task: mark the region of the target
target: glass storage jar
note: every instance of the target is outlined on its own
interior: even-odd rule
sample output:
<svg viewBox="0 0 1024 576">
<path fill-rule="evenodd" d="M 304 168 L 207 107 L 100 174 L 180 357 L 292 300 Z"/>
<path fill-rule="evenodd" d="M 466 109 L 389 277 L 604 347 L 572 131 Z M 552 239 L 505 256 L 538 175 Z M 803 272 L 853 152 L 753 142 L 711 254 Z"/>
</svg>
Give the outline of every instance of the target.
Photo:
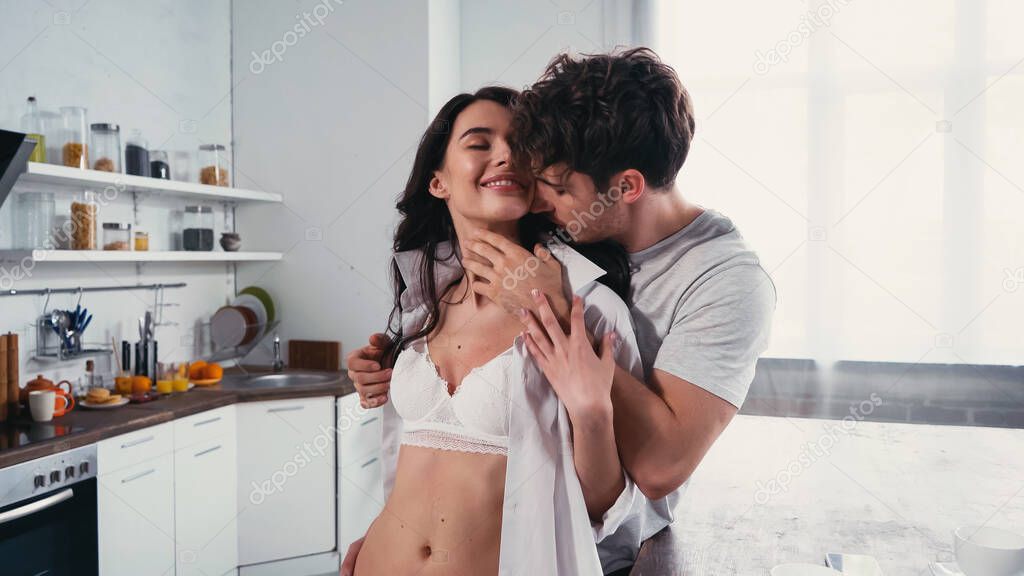
<svg viewBox="0 0 1024 576">
<path fill-rule="evenodd" d="M 93 170 L 120 173 L 121 171 L 121 159 L 120 129 L 117 124 L 101 123 L 93 123 L 91 127 L 91 161 Z"/>
<path fill-rule="evenodd" d="M 130 251 L 132 238 L 131 229 L 132 227 L 130 223 L 116 222 L 105 222 L 103 225 L 103 249 L 111 251 Z"/>
<path fill-rule="evenodd" d="M 71 213 L 69 222 L 71 250 L 95 250 L 97 243 L 97 228 L 98 206 L 96 193 L 90 190 L 86 190 L 76 197 L 71 206 Z"/>
<path fill-rule="evenodd" d="M 133 130 L 130 137 L 126 140 L 125 155 L 125 174 L 150 177 L 150 161 L 147 141 L 143 138 L 140 130 Z"/>
<path fill-rule="evenodd" d="M 182 231 L 183 247 L 185 251 L 212 251 L 214 243 L 213 216 L 212 207 L 203 205 L 186 206 L 183 218 L 183 227 Z"/>
<path fill-rule="evenodd" d="M 16 194 L 14 206 L 14 247 L 24 249 L 55 249 L 52 236 L 55 219 L 55 197 L 53 192 L 26 192 Z"/>
<path fill-rule="evenodd" d="M 209 185 L 222 186 L 230 186 L 228 174 L 228 168 L 226 148 L 220 144 L 203 144 L 199 148 L 200 183 Z"/>
<path fill-rule="evenodd" d="M 139 230 L 136 230 L 134 234 L 134 251 L 149 251 L 149 236 L 147 232 Z"/>
<path fill-rule="evenodd" d="M 62 162 L 64 166 L 86 169 L 90 168 L 88 146 L 88 127 L 86 109 L 82 107 L 64 107 L 60 108 L 63 126 L 63 132 L 61 154 Z"/>
<path fill-rule="evenodd" d="M 170 166 L 168 160 L 168 155 L 166 151 L 158 150 L 152 150 L 149 155 L 150 163 L 150 173 L 151 177 L 160 179 L 171 180 L 171 175 Z"/>
</svg>

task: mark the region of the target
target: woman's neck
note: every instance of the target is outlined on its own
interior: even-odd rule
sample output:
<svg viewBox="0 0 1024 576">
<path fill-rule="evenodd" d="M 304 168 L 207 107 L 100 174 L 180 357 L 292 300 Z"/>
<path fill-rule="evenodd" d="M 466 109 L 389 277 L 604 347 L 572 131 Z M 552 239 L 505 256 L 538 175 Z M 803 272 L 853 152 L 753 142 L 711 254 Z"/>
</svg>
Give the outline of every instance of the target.
<svg viewBox="0 0 1024 576">
<path fill-rule="evenodd" d="M 462 258 L 466 258 L 468 253 L 472 252 L 471 248 L 476 230 L 486 230 L 500 235 L 519 245 L 520 242 L 518 222 L 507 222 L 483 224 L 467 222 L 455 222 L 457 240 Z M 474 308 L 478 308 L 491 302 L 487 298 L 472 291 L 473 284 L 482 280 L 466 268 L 463 278 L 453 293 L 472 295 L 471 303 Z"/>
</svg>

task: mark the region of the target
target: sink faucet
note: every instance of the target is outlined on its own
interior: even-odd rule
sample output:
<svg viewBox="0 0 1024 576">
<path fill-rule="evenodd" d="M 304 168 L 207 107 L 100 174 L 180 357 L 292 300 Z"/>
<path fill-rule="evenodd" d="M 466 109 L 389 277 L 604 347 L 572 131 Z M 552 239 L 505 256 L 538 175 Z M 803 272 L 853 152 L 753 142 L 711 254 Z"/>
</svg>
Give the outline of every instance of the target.
<svg viewBox="0 0 1024 576">
<path fill-rule="evenodd" d="M 273 368 L 272 366 L 274 372 L 279 372 L 283 371 L 284 367 L 284 363 L 281 357 L 281 351 L 280 340 L 279 336 L 275 334 L 273 345 L 274 360 L 273 361 Z"/>
</svg>

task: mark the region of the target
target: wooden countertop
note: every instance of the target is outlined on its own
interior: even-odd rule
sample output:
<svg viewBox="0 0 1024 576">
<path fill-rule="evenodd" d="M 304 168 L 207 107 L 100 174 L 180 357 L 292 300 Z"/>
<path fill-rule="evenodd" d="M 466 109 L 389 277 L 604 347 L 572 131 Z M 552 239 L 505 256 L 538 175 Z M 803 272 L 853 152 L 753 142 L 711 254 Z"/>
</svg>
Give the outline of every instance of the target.
<svg viewBox="0 0 1024 576">
<path fill-rule="evenodd" d="M 873 555 L 886 575 L 927 575 L 929 562 L 953 562 L 952 530 L 960 525 L 980 524 L 1024 533 L 1024 430 L 1015 429 L 884 423 L 738 415 L 706 457 L 675 509 L 675 523 L 645 542 L 631 574 L 635 576 L 744 574 L 766 576 L 774 565 L 789 562 L 823 563 L 826 552 Z"/>
<path fill-rule="evenodd" d="M 208 410 L 236 403 L 320 396 L 343 396 L 355 391 L 353 384 L 343 372 L 336 372 L 337 379 L 326 383 L 272 388 L 224 389 L 220 384 L 208 387 L 195 387 L 190 391 L 142 404 L 130 404 L 112 410 L 93 410 L 77 407 L 70 413 L 47 423 L 32 423 L 27 433 L 42 439 L 24 446 L 0 450 L 0 468 L 97 442 L 103 439 Z M 75 429 L 71 434 L 45 439 L 55 435 L 55 430 L 60 427 Z M 238 378 L 238 374 L 225 374 L 225 379 Z M 23 414 L 19 421 L 28 424 L 27 415 Z M 0 423 L 0 432 L 4 425 Z"/>
</svg>

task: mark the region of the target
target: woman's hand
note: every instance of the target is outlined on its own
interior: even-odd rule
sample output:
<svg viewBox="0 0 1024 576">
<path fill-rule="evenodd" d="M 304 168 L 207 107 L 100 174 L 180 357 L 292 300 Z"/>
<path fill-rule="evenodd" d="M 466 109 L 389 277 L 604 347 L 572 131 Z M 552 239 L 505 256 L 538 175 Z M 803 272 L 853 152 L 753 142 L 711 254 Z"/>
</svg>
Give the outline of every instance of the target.
<svg viewBox="0 0 1024 576">
<path fill-rule="evenodd" d="M 600 354 L 596 353 L 584 325 L 584 301 L 579 297 L 574 295 L 570 316 L 570 333 L 566 334 L 556 318 L 545 295 L 535 290 L 533 295 L 540 317 L 540 322 L 529 311 L 521 310 L 520 317 L 526 326 L 526 343 L 529 353 L 534 357 L 574 422 L 596 414 L 607 414 L 611 412 L 611 390 L 615 369 L 613 350 L 615 339 L 615 332 L 608 332 L 602 338 Z"/>
<path fill-rule="evenodd" d="M 543 246 L 537 243 L 533 253 L 498 234 L 485 230 L 476 230 L 474 234 L 474 240 L 468 243 L 463 262 L 465 268 L 486 281 L 473 283 L 474 291 L 498 304 L 510 315 L 522 308 L 533 310 L 537 300 L 530 295 L 532 291 L 537 290 L 550 296 L 554 313 L 564 325 L 569 311 L 569 304 L 564 295 L 561 263 Z"/>
</svg>

